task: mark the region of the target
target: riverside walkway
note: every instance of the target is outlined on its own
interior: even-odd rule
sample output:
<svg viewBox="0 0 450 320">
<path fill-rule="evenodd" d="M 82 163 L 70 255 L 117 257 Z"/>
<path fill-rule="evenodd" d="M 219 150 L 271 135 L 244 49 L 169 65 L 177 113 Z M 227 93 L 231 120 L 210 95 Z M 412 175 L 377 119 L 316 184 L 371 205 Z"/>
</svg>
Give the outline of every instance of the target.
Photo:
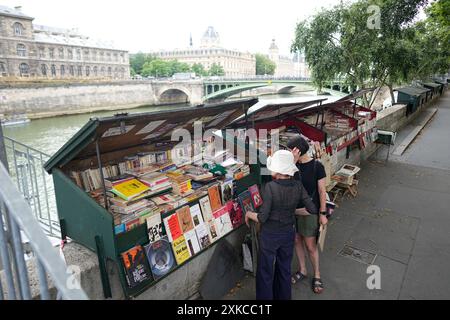
<svg viewBox="0 0 450 320">
<path fill-rule="evenodd" d="M 372 158 L 361 164 L 358 197 L 343 200 L 334 217 L 330 222 L 324 251 L 321 255 L 321 272 L 325 287 L 324 293 L 316 296 L 311 289 L 311 272 L 306 280 L 293 285 L 293 299 L 305 300 L 314 299 L 450 299 L 450 277 L 446 276 L 450 268 L 450 215 L 449 211 L 450 187 L 450 125 L 450 92 L 448 91 L 431 106 L 439 110 L 400 157 L 391 154 L 388 163 L 377 161 L 386 158 L 381 149 L 378 155 L 379 159 Z M 367 265 L 338 254 L 346 245 L 377 254 L 374 264 L 380 267 L 381 277 L 381 289 L 368 290 L 366 283 L 368 278 Z M 254 299 L 254 277 L 247 276 L 238 287 L 224 299 Z M 401 143 L 401 137 L 407 137 L 415 127 L 413 123 L 401 130 L 398 135 L 397 146 Z M 419 123 L 424 115 L 420 115 L 415 121 Z"/>
</svg>

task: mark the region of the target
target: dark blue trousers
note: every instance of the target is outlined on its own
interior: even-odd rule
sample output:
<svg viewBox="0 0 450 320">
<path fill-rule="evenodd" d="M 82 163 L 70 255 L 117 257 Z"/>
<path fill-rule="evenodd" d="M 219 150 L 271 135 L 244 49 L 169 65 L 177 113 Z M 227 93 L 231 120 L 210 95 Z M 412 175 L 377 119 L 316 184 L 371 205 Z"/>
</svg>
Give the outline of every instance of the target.
<svg viewBox="0 0 450 320">
<path fill-rule="evenodd" d="M 293 257 L 294 244 L 295 240 L 295 232 L 293 228 L 292 231 L 278 233 L 262 230 L 260 237 L 260 246 L 256 280 L 256 300 L 291 300 L 291 265 Z"/>
</svg>

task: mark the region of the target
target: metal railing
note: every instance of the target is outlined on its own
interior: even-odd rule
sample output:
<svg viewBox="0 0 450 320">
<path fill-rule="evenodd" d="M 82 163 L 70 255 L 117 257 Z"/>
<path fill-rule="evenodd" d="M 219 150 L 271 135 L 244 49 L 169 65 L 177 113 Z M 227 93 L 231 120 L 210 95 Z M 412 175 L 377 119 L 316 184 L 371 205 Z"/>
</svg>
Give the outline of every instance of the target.
<svg viewBox="0 0 450 320">
<path fill-rule="evenodd" d="M 51 243 L 39 224 L 29 204 L 24 198 L 12 181 L 4 165 L 0 161 L 0 258 L 3 268 L 0 272 L 0 299 L 14 300 L 18 299 L 29 300 L 39 296 L 42 300 L 47 300 L 53 297 L 69 300 L 87 300 L 85 292 L 81 289 L 77 280 L 67 272 L 65 263 Z M 23 240 L 26 236 L 31 250 L 31 257 L 26 263 Z M 37 270 L 39 289 L 34 286 L 30 286 L 30 283 L 35 283 L 31 270 Z M 52 294 L 49 284 L 49 279 L 56 289 L 57 294 Z M 29 267 L 34 260 L 37 268 Z"/>
<path fill-rule="evenodd" d="M 9 171 L 13 181 L 15 181 L 18 188 L 30 206 L 34 215 L 47 235 L 60 237 L 60 228 L 57 213 L 53 182 L 50 175 L 45 172 L 43 166 L 50 156 L 42 152 L 8 137 L 4 137 L 4 141 L 9 167 Z"/>
</svg>

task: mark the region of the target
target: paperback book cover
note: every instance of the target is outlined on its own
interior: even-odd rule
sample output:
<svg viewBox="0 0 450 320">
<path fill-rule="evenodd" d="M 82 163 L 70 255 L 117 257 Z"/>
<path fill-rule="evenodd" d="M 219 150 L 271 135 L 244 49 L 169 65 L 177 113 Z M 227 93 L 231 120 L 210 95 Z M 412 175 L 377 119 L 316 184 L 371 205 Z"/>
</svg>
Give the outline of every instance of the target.
<svg viewBox="0 0 450 320">
<path fill-rule="evenodd" d="M 261 197 L 258 186 L 257 185 L 253 185 L 248 189 L 251 195 L 252 201 L 255 209 L 260 207 L 263 203 L 262 197 Z"/>
<path fill-rule="evenodd" d="M 200 205 L 203 216 L 204 221 L 207 222 L 208 222 L 213 220 L 213 216 L 209 198 L 210 197 L 206 196 L 204 197 L 199 199 L 199 205 Z"/>
<path fill-rule="evenodd" d="M 125 270 L 128 284 L 131 288 L 135 287 L 143 282 L 147 280 L 151 280 L 152 278 L 150 270 L 143 248 L 141 246 L 137 246 L 121 254 L 122 260 Z"/>
<path fill-rule="evenodd" d="M 162 238 L 152 243 L 145 246 L 145 250 L 147 257 L 154 279 L 158 279 L 169 273 L 172 269 L 176 267 L 176 263 L 175 258 L 172 251 L 172 247 L 167 237 L 162 237 Z"/>
<path fill-rule="evenodd" d="M 180 237 L 183 233 L 180 226 L 178 218 L 178 214 L 174 213 L 173 214 L 163 219 L 164 223 L 164 224 L 169 241 L 172 242 Z"/>
<path fill-rule="evenodd" d="M 193 230 L 194 226 L 191 215 L 189 206 L 184 206 L 176 211 L 181 229 L 183 234 L 191 230 Z"/>
<path fill-rule="evenodd" d="M 175 258 L 178 265 L 180 265 L 190 258 L 190 252 L 185 240 L 185 238 L 182 234 L 180 237 L 172 242 L 172 246 Z"/>
<path fill-rule="evenodd" d="M 227 209 L 229 213 L 231 222 L 232 224 L 234 229 L 238 227 L 244 223 L 243 214 L 242 215 L 242 210 L 238 203 L 233 201 L 229 201 L 227 204 Z"/>
<path fill-rule="evenodd" d="M 215 185 L 208 188 L 208 193 L 212 212 L 214 212 L 220 209 L 222 206 L 221 198 L 218 185 Z"/>
<path fill-rule="evenodd" d="M 204 221 L 201 213 L 200 206 L 199 204 L 196 204 L 191 207 L 190 208 L 190 212 L 191 216 L 194 226 L 194 228 L 204 223 Z"/>
<path fill-rule="evenodd" d="M 239 193 L 238 200 L 240 205 L 242 209 L 243 214 L 246 215 L 244 214 L 248 211 L 255 211 L 255 209 L 253 205 L 253 201 L 252 200 L 250 191 L 247 190 L 240 194 Z"/>
<path fill-rule="evenodd" d="M 199 242 L 201 249 L 205 249 L 206 248 L 211 244 L 210 233 L 208 229 L 207 224 L 203 223 L 195 228 L 196 234 L 197 234 L 197 238 Z"/>
<path fill-rule="evenodd" d="M 112 189 L 111 190 L 113 193 L 127 201 L 133 199 L 137 197 L 143 193 L 149 190 L 149 187 L 138 180 L 136 179 L 132 179 L 121 183 L 114 185 Z"/>
<path fill-rule="evenodd" d="M 230 216 L 226 206 L 225 206 L 220 209 L 214 213 L 215 220 L 214 220 L 216 227 L 217 232 L 219 237 L 221 237 L 227 234 L 231 231 L 233 230 L 233 226 L 231 222 Z"/>
<path fill-rule="evenodd" d="M 212 243 L 216 241 L 220 238 L 220 235 L 218 233 L 217 228 L 215 222 L 215 220 L 212 220 L 207 223 L 206 224 L 210 237 Z"/>
<path fill-rule="evenodd" d="M 184 234 L 185 240 L 191 256 L 193 256 L 198 253 L 201 249 L 200 245 L 197 238 L 196 231 L 194 230 L 190 230 Z"/>
<path fill-rule="evenodd" d="M 161 239 L 163 235 L 163 228 L 162 224 L 161 215 L 157 213 L 146 218 L 147 228 L 150 243 L 152 243 L 156 241 Z"/>
<path fill-rule="evenodd" d="M 225 181 L 220 184 L 221 188 L 222 204 L 224 204 L 233 199 L 233 179 L 226 179 Z"/>
</svg>

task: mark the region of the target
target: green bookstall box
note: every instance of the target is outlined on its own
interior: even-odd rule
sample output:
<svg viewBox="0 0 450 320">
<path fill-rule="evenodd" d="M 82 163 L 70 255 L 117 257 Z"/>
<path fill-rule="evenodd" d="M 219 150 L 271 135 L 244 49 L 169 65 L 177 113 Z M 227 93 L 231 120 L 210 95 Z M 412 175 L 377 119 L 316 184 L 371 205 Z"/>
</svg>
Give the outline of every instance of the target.
<svg viewBox="0 0 450 320">
<path fill-rule="evenodd" d="M 52 174 L 54 183 L 57 206 L 63 240 L 69 238 L 96 252 L 98 256 L 105 297 L 111 297 L 111 291 L 105 263 L 109 259 L 117 263 L 124 292 L 127 297 L 138 295 L 161 279 L 151 279 L 131 288 L 127 283 L 126 273 L 121 264 L 121 254 L 137 245 L 146 245 L 150 240 L 145 223 L 129 230 L 118 232 L 114 217 L 108 209 L 107 189 L 104 182 L 105 176 L 113 176 L 118 173 L 112 170 L 113 166 L 120 167 L 121 162 L 133 155 L 149 153 L 168 152 L 180 141 L 172 141 L 171 133 L 176 129 L 184 129 L 193 137 L 195 124 L 201 122 L 203 126 L 202 130 L 214 129 L 221 130 L 239 117 L 246 118 L 249 108 L 257 103 L 258 99 L 242 99 L 236 101 L 182 108 L 174 110 L 136 114 L 119 114 L 112 117 L 92 118 L 45 164 L 46 171 Z M 250 186 L 256 184 L 261 185 L 260 163 L 250 165 L 250 173 L 241 179 L 235 181 L 235 194 L 239 194 Z M 91 175 L 74 177 L 74 172 L 84 172 L 96 169 L 100 176 Z M 230 136 L 223 131 L 223 138 L 235 144 L 239 144 L 234 136 Z M 79 185 L 89 186 L 99 190 L 97 198 L 93 197 L 93 193 Z M 177 208 L 162 214 L 162 219 L 172 214 Z M 241 144 L 237 147 L 250 148 L 248 144 Z M 151 195 L 157 196 L 158 192 Z M 190 206 L 195 205 L 194 201 Z"/>
</svg>

